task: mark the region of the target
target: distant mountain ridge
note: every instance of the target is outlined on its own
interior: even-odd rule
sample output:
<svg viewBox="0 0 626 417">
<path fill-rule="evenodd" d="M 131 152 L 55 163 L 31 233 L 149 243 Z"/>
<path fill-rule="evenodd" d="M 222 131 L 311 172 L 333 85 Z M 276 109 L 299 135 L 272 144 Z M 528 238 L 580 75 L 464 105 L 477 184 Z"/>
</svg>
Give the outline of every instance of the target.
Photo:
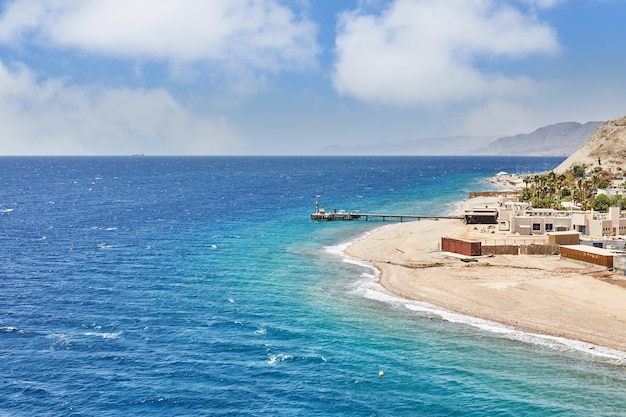
<svg viewBox="0 0 626 417">
<path fill-rule="evenodd" d="M 322 154 L 331 155 L 475 155 L 477 148 L 485 146 L 495 140 L 494 136 L 477 137 L 467 136 L 454 136 L 452 137 L 424 138 L 404 141 L 396 143 L 365 145 L 361 145 L 349 147 L 335 146 L 327 147 L 322 150 Z"/>
<path fill-rule="evenodd" d="M 594 133 L 603 122 L 588 122 L 584 124 L 573 122 L 563 122 L 539 128 L 531 133 L 499 138 L 494 141 L 484 148 L 478 150 L 479 154 L 500 155 L 554 156 L 569 156 L 585 143 Z"/>
<path fill-rule="evenodd" d="M 564 122 L 542 127 L 530 133 L 504 137 L 490 136 L 460 136 L 417 139 L 394 143 L 352 146 L 353 147 L 333 146 L 321 149 L 320 153 L 326 155 L 514 155 L 537 156 L 569 156 L 585 143 L 603 122 L 588 122 L 583 124 L 576 122 Z"/>
</svg>

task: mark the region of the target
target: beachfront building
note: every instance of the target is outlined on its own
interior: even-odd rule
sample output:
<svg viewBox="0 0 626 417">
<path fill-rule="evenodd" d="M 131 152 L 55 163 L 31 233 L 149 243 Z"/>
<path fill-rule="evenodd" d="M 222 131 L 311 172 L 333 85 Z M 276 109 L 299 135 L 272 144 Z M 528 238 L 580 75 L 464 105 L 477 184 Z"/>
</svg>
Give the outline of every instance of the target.
<svg viewBox="0 0 626 417">
<path fill-rule="evenodd" d="M 622 213 L 618 207 L 612 207 L 607 212 L 585 211 L 563 211 L 548 209 L 521 208 L 517 206 L 506 206 L 500 212 L 498 217 L 500 230 L 509 231 L 513 234 L 524 235 L 541 235 L 552 232 L 578 231 L 581 235 L 592 236 L 621 236 L 626 235 L 626 214 Z"/>
<path fill-rule="evenodd" d="M 579 232 L 581 236 L 610 237 L 626 236 L 626 211 L 622 212 L 619 207 L 612 207 L 606 212 L 592 211 L 583 211 L 573 204 L 569 203 L 566 210 L 558 210 L 546 208 L 533 208 L 529 202 L 517 201 L 517 196 L 512 196 L 507 192 L 494 192 L 490 193 L 478 193 L 474 196 L 470 194 L 470 198 L 477 197 L 498 195 L 497 203 L 473 206 L 470 210 L 466 210 L 465 217 L 467 224 L 496 224 L 499 231 L 522 236 L 541 235 L 554 232 L 566 232 L 570 231 Z M 608 192 L 612 193 L 616 192 L 616 188 L 608 188 Z"/>
<path fill-rule="evenodd" d="M 533 209 L 531 208 L 514 212 L 509 212 L 511 213 L 509 222 L 510 226 L 510 231 L 515 234 L 524 235 L 533 235 L 544 234 L 550 232 L 561 232 L 573 230 L 572 225 L 572 217 L 570 212 L 559 211 L 552 209 Z"/>
<path fill-rule="evenodd" d="M 471 210 L 465 210 L 465 220 L 467 224 L 496 224 L 498 220 L 498 208 L 496 207 L 483 206 L 477 207 L 472 208 Z"/>
</svg>

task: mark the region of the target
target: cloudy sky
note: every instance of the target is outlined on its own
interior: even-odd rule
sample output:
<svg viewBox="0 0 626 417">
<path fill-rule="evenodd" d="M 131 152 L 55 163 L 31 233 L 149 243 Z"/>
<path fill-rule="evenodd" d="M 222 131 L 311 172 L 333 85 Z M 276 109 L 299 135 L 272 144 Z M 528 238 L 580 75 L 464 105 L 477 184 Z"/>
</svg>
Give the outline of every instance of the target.
<svg viewBox="0 0 626 417">
<path fill-rule="evenodd" d="M 603 121 L 626 114 L 626 0 L 19 0 L 0 2 L 0 155 L 60 154 L 99 155 L 150 154 L 314 154 L 328 146 L 391 143 L 421 138 L 461 135 L 500 135 L 526 133 L 544 125 L 566 121 Z"/>
</svg>

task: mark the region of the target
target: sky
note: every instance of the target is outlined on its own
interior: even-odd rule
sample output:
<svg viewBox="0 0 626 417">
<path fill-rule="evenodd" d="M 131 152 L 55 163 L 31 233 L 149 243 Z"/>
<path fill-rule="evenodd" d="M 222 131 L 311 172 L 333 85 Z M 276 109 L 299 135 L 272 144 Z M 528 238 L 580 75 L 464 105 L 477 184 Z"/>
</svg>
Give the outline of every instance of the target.
<svg viewBox="0 0 626 417">
<path fill-rule="evenodd" d="M 626 115 L 626 0 L 16 0 L 0 0 L 0 155 L 303 155 L 325 153 L 329 147 L 386 144 L 431 137 L 445 149 L 448 136 L 502 136 L 529 132 L 546 125 L 569 121 L 603 121 Z"/>
</svg>

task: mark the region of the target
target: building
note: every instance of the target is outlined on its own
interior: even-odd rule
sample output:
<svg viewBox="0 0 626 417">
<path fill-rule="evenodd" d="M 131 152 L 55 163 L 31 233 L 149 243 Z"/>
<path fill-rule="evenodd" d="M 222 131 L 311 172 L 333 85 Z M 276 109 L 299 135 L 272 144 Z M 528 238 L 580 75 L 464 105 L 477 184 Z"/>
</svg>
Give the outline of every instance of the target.
<svg viewBox="0 0 626 417">
<path fill-rule="evenodd" d="M 534 209 L 530 208 L 510 213 L 510 232 L 521 235 L 528 235 L 543 234 L 551 232 L 563 232 L 572 230 L 572 218 L 570 212 L 565 212 L 552 209 Z"/>
<path fill-rule="evenodd" d="M 593 236 L 618 236 L 626 234 L 626 216 L 622 213 L 618 207 L 610 207 L 607 213 L 601 212 L 581 212 L 573 213 L 572 218 L 572 230 L 579 231 L 582 235 Z"/>
<path fill-rule="evenodd" d="M 582 211 L 562 211 L 550 209 L 535 209 L 531 207 L 525 207 L 510 205 L 505 205 L 504 210 L 500 210 L 499 217 L 500 230 L 509 231 L 514 234 L 525 235 L 540 235 L 552 232 L 558 232 L 575 231 L 587 236 L 617 236 L 626 235 L 626 214 L 621 212 L 618 207 L 611 207 L 608 212 Z"/>
<path fill-rule="evenodd" d="M 486 207 L 474 207 L 470 210 L 465 210 L 465 219 L 467 224 L 498 224 L 498 208 L 492 207 L 484 206 Z"/>
</svg>

